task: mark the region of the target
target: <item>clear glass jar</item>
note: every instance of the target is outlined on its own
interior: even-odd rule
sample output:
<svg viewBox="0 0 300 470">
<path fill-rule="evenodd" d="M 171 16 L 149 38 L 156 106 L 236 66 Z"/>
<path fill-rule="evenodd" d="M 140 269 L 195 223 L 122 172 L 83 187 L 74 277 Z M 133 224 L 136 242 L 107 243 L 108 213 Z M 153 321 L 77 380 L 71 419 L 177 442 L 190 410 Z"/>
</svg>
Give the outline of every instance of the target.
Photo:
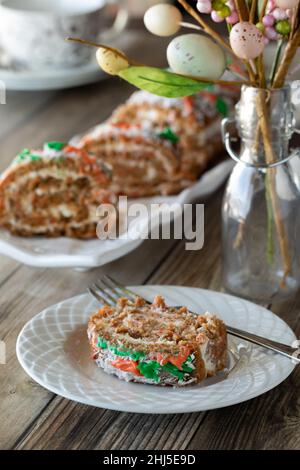
<svg viewBox="0 0 300 470">
<path fill-rule="evenodd" d="M 222 210 L 222 267 L 223 285 L 230 292 L 243 297 L 262 302 L 277 301 L 295 294 L 300 286 L 300 165 L 299 150 L 289 151 L 289 142 L 295 130 L 290 86 L 270 91 L 249 87 L 242 87 L 240 101 L 236 106 L 235 119 L 224 119 L 222 125 L 223 139 L 229 154 L 237 162 L 229 179 L 225 193 Z M 239 140 L 231 137 L 230 128 L 234 123 L 240 139 L 240 149 L 237 153 L 232 147 L 232 142 Z"/>
</svg>

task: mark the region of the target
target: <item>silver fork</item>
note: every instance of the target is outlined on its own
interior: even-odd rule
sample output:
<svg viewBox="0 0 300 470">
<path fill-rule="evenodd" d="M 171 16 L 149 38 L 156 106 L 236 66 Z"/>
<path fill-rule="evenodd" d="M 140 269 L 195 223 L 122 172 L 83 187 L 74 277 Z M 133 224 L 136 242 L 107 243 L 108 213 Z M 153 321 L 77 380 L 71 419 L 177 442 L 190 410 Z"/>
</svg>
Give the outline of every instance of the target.
<svg viewBox="0 0 300 470">
<path fill-rule="evenodd" d="M 104 276 L 96 281 L 92 286 L 88 287 L 88 291 L 96 300 L 102 304 L 107 304 L 112 306 L 116 305 L 117 301 L 121 296 L 127 298 L 132 301 L 139 295 L 126 287 L 109 276 Z M 290 358 L 296 363 L 300 363 L 300 358 L 297 354 L 297 348 L 256 335 L 243 330 L 242 330 L 226 325 L 227 332 L 231 335 L 250 342 L 273 351 Z M 153 303 L 146 299 L 144 299 L 147 304 Z M 180 308 L 182 306 L 175 306 L 176 308 Z M 192 313 L 196 314 L 196 313 L 189 310 Z"/>
</svg>

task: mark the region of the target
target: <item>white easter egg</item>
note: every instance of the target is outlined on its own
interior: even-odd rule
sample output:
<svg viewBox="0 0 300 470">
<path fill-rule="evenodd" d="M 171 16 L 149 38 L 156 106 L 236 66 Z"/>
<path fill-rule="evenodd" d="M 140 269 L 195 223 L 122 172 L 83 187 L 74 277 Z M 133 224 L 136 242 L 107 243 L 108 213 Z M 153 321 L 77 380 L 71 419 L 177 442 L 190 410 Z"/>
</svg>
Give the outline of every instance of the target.
<svg viewBox="0 0 300 470">
<path fill-rule="evenodd" d="M 221 77 L 226 67 L 226 61 L 224 52 L 219 46 L 206 36 L 198 34 L 187 34 L 176 37 L 172 40 L 168 46 L 167 51 L 167 58 L 170 68 L 176 73 L 207 78 L 213 80 L 217 79 Z"/>
<path fill-rule="evenodd" d="M 181 13 L 178 8 L 172 5 L 166 4 L 158 4 L 153 6 L 147 10 L 144 16 L 144 23 L 147 29 L 153 34 L 160 36 L 169 36 L 174 34 L 181 28 L 180 22 L 182 21 L 182 17 Z"/>
<path fill-rule="evenodd" d="M 288 9 L 292 9 L 298 5 L 299 1 L 300 0 L 275 0 L 275 2 L 276 6 L 280 8 L 285 10 Z"/>
<path fill-rule="evenodd" d="M 264 40 L 262 32 L 253 24 L 248 22 L 239 22 L 234 25 L 231 30 L 230 35 L 230 44 L 233 51 L 237 57 L 247 60 L 256 58 L 263 52 L 264 46 Z"/>
<path fill-rule="evenodd" d="M 128 68 L 129 64 L 128 60 L 124 57 L 121 56 L 115 52 L 100 47 L 97 51 L 96 54 L 97 61 L 100 67 L 107 73 L 113 75 L 117 75 L 122 69 Z"/>
</svg>

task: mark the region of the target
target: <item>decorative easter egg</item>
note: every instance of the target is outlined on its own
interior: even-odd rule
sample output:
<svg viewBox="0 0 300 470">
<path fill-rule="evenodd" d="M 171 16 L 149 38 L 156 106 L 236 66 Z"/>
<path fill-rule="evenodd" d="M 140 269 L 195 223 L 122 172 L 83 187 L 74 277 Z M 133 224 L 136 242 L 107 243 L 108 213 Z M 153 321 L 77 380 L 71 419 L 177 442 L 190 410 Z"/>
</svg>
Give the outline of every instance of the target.
<svg viewBox="0 0 300 470">
<path fill-rule="evenodd" d="M 265 24 L 264 26 L 263 22 L 259 22 L 255 24 L 257 25 L 256 26 L 260 31 L 264 32 L 265 28 Z"/>
<path fill-rule="evenodd" d="M 275 28 L 277 32 L 278 33 L 284 36 L 289 34 L 291 30 L 291 26 L 288 20 L 282 20 L 277 22 Z"/>
<path fill-rule="evenodd" d="M 230 33 L 230 44 L 233 51 L 239 58 L 247 60 L 256 58 L 263 52 L 264 46 L 263 35 L 261 31 L 253 24 L 248 22 L 239 22 L 234 25 Z"/>
<path fill-rule="evenodd" d="M 275 21 L 275 19 L 272 15 L 268 14 L 269 15 L 265 15 L 262 19 L 262 22 L 264 26 L 269 27 L 273 26 Z"/>
<path fill-rule="evenodd" d="M 170 43 L 167 49 L 167 58 L 170 68 L 176 73 L 207 78 L 212 80 L 220 78 L 224 71 L 226 66 L 226 61 L 224 52 L 219 46 L 208 37 L 198 34 L 186 34 L 174 38 Z"/>
<path fill-rule="evenodd" d="M 217 13 L 221 18 L 225 18 L 230 16 L 231 15 L 231 11 L 229 7 L 227 5 L 223 5 L 223 6 L 220 10 L 219 9 Z"/>
<path fill-rule="evenodd" d="M 230 15 L 226 17 L 226 22 L 230 24 L 234 24 L 238 22 L 239 20 L 238 14 L 237 11 L 233 10 Z"/>
<path fill-rule="evenodd" d="M 275 20 L 280 21 L 278 20 L 283 20 L 287 18 L 287 14 L 286 11 L 280 8 L 275 8 L 272 12 L 272 16 L 273 16 Z"/>
<path fill-rule="evenodd" d="M 299 2 L 299 0 L 275 0 L 275 2 L 276 6 L 280 8 L 285 10 L 286 9 L 291 9 L 297 6 Z"/>
<path fill-rule="evenodd" d="M 178 8 L 172 5 L 166 4 L 158 4 L 153 6 L 147 10 L 144 16 L 144 23 L 146 27 L 152 34 L 160 36 L 169 36 L 174 34 L 181 28 L 180 22 L 182 21 L 182 17 L 181 13 Z"/>
<path fill-rule="evenodd" d="M 213 10 L 211 13 L 211 17 L 214 22 L 219 23 L 224 21 L 224 18 L 223 18 L 218 14 L 219 13 Z"/>
<path fill-rule="evenodd" d="M 212 10 L 212 5 L 210 0 L 198 0 L 196 7 L 200 13 L 207 14 L 211 12 Z"/>
<path fill-rule="evenodd" d="M 128 68 L 129 64 L 128 60 L 124 57 L 117 54 L 116 52 L 105 49 L 101 47 L 97 49 L 96 55 L 97 61 L 100 67 L 107 73 L 113 75 L 117 75 L 122 69 Z"/>
</svg>

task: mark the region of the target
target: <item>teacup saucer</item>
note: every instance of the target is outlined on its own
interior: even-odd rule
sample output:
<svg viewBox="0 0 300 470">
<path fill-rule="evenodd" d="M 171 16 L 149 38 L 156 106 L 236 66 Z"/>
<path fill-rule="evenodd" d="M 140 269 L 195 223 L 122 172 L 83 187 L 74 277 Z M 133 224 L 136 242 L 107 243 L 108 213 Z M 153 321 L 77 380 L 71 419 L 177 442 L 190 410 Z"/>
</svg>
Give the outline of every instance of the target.
<svg viewBox="0 0 300 470">
<path fill-rule="evenodd" d="M 96 82 L 103 79 L 105 75 L 99 67 L 94 57 L 92 57 L 90 61 L 80 66 L 67 69 L 45 70 L 30 70 L 10 64 L 4 53 L 0 49 L 0 80 L 4 82 L 7 90 L 31 91 L 36 90 L 49 90 L 69 88 Z"/>
</svg>

